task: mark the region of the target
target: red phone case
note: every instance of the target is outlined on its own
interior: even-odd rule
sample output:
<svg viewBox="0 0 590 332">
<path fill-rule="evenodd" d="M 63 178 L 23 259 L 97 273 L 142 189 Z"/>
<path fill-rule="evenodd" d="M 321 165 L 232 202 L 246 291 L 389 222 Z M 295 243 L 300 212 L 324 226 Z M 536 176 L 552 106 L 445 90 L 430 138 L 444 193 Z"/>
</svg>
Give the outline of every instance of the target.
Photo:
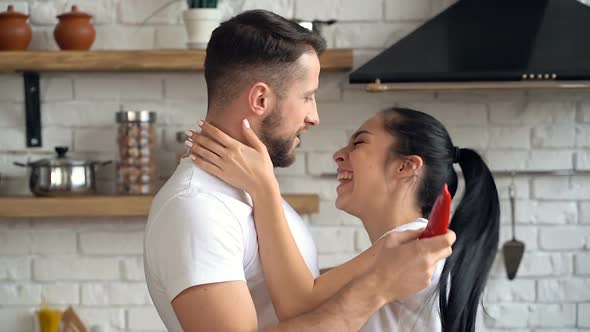
<svg viewBox="0 0 590 332">
<path fill-rule="evenodd" d="M 445 182 L 442 191 L 437 198 L 432 209 L 431 213 L 429 217 L 429 221 L 425 229 L 420 238 L 427 238 L 439 235 L 445 234 L 448 229 L 450 221 L 451 200 L 452 202 L 451 196 L 448 190 L 448 186 Z"/>
</svg>

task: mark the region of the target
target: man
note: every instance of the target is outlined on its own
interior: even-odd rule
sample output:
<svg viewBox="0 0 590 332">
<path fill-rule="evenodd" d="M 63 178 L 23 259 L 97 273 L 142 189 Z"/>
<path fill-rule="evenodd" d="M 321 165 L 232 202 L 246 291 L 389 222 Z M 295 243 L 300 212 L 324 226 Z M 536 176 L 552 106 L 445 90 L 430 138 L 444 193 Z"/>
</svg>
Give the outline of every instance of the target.
<svg viewBox="0 0 590 332">
<path fill-rule="evenodd" d="M 373 269 L 347 286 L 336 296 L 312 312 L 278 323 L 261 268 L 250 197 L 195 166 L 190 159 L 185 158 L 154 199 L 145 232 L 144 258 L 146 278 L 151 297 L 166 327 L 171 331 L 322 331 L 357 331 L 369 316 L 386 303 L 411 295 L 427 286 L 436 261 L 449 255 L 453 235 L 399 245 L 400 238 L 389 238 Z M 319 79 L 320 65 L 318 55 L 325 49 L 325 41 L 296 24 L 270 12 L 257 10 L 243 13 L 221 24 L 213 33 L 207 48 L 205 75 L 208 91 L 208 105 L 207 120 L 234 138 L 244 141 L 241 129 L 242 120 L 247 119 L 266 146 L 275 167 L 287 167 L 293 162 L 300 135 L 307 127 L 319 124 L 315 98 Z M 291 231 L 306 263 L 316 278 L 319 274 L 315 245 L 306 226 L 292 208 L 283 202 Z"/>
</svg>

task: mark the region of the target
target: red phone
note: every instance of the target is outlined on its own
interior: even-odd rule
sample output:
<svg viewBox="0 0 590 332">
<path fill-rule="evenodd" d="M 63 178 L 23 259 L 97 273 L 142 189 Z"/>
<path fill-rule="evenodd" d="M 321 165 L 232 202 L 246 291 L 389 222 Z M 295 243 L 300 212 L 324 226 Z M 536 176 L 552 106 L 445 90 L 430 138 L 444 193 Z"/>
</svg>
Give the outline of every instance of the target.
<svg viewBox="0 0 590 332">
<path fill-rule="evenodd" d="M 451 203 L 452 199 L 450 194 L 448 190 L 448 186 L 445 182 L 442 191 L 437 198 L 435 202 L 429 217 L 429 221 L 423 233 L 419 238 L 422 239 L 444 234 L 447 232 L 449 225 L 450 221 L 450 217 Z"/>
</svg>

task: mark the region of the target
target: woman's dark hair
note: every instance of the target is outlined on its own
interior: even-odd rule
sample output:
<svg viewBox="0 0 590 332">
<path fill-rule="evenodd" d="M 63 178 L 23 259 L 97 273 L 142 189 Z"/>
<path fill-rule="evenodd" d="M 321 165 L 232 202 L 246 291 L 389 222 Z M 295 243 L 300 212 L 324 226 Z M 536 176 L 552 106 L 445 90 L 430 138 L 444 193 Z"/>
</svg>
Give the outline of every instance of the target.
<svg viewBox="0 0 590 332">
<path fill-rule="evenodd" d="M 453 166 L 455 162 L 460 165 L 465 181 L 464 194 L 452 217 L 449 228 L 455 232 L 457 239 L 453 246 L 453 253 L 446 261 L 438 286 L 442 330 L 446 332 L 474 331 L 479 300 L 498 249 L 500 208 L 498 195 L 494 179 L 489 169 L 478 153 L 473 150 L 464 148 L 457 150 L 444 126 L 433 117 L 425 113 L 405 108 L 394 108 L 383 111 L 385 129 L 396 139 L 391 149 L 392 154 L 405 156 L 414 155 L 420 156 L 424 163 L 424 173 L 420 182 L 417 197 L 423 216 L 428 217 L 438 194 L 446 182 L 452 197 L 457 192 L 458 178 Z"/>
<path fill-rule="evenodd" d="M 209 104 L 222 105 L 234 99 L 249 84 L 259 81 L 265 82 L 280 94 L 299 74 L 298 67 L 294 64 L 304 52 L 315 52 L 318 56 L 326 49 L 326 42 L 319 34 L 314 33 L 294 22 L 266 10 L 250 10 L 242 13 L 224 22 L 214 30 L 207 47 L 205 62 L 205 78 L 207 83 L 208 97 Z"/>
</svg>

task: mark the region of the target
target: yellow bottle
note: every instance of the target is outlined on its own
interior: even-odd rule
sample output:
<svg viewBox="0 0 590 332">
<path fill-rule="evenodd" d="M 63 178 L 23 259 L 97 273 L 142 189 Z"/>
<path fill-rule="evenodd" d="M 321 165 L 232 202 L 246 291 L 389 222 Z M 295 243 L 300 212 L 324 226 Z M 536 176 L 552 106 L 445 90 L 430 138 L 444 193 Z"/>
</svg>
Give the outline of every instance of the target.
<svg viewBox="0 0 590 332">
<path fill-rule="evenodd" d="M 49 308 L 46 304 L 42 304 L 40 310 L 36 312 L 38 317 L 40 328 L 40 332 L 59 332 L 59 327 L 63 312 L 59 310 L 53 310 Z"/>
</svg>

